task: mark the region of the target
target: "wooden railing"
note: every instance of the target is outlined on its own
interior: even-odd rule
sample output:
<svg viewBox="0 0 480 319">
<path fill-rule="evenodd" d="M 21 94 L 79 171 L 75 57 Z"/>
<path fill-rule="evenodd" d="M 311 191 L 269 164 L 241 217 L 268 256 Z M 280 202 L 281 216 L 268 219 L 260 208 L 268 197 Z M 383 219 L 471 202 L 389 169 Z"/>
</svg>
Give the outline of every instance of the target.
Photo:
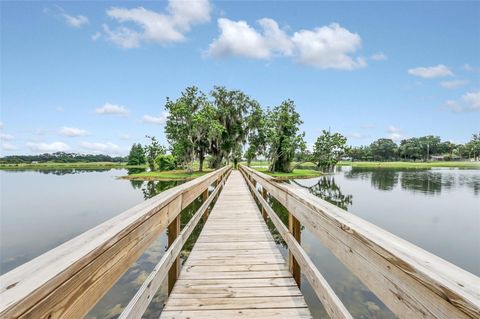
<svg viewBox="0 0 480 319">
<path fill-rule="evenodd" d="M 179 273 L 179 254 L 185 242 L 202 216 L 206 217 L 210 203 L 219 192 L 231 168 L 225 167 L 191 181 L 165 191 L 38 257 L 0 277 L 0 318 L 82 318 L 168 226 L 169 248 L 156 267 L 122 314 L 122 318 L 141 318 L 151 299 L 168 272 L 169 292 Z M 180 212 L 202 194 L 204 203 L 180 233 Z M 217 186 L 208 197 L 208 187 L 213 184 Z"/>
<path fill-rule="evenodd" d="M 288 246 L 289 252 L 290 268 L 298 283 L 300 279 L 300 268 L 323 304 L 331 318 L 352 318 L 349 313 L 302 248 L 300 244 L 300 224 L 314 235 L 396 315 L 401 318 L 480 318 L 480 278 L 386 231 L 311 194 L 307 191 L 291 184 L 281 183 L 269 176 L 245 166 L 239 166 L 253 193 L 261 204 L 264 217 L 268 215 Z M 289 228 L 285 226 L 267 202 L 268 193 L 289 211 Z M 261 186 L 262 194 L 256 189 Z"/>
</svg>

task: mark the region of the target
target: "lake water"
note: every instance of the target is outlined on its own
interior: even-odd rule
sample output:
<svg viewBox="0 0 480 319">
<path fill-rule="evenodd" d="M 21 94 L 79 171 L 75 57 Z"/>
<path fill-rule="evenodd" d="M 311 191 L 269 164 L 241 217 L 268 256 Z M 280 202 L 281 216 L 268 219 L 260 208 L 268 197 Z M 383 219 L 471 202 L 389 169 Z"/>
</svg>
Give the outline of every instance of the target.
<svg viewBox="0 0 480 319">
<path fill-rule="evenodd" d="M 480 276 L 480 170 L 437 169 L 426 170 L 365 169 L 342 167 L 336 173 L 319 178 L 293 181 L 316 195 L 325 199 L 475 274 Z M 177 184 L 176 182 L 132 182 L 115 178 L 126 174 L 125 170 L 114 169 L 105 171 L 70 170 L 66 171 L 0 171 L 0 273 L 2 274 L 43 253 L 154 195 Z M 393 314 L 305 229 L 302 234 L 302 245 L 344 303 L 356 318 L 394 318 Z M 166 237 L 164 233 L 155 242 L 125 274 L 89 314 L 87 318 L 116 318 L 166 250 Z M 301 284 L 307 301 L 316 318 L 324 318 L 324 310 L 306 281 Z M 164 285 L 156 295 L 146 315 L 147 318 L 158 318 L 166 295 L 166 289 Z M 182 224 L 186 223 L 201 202 L 197 200 L 182 215 Z M 279 205 L 274 205 L 278 214 L 286 216 Z M 186 250 L 186 254 L 195 239 L 194 235 Z M 286 251 L 279 240 L 279 247 Z"/>
</svg>

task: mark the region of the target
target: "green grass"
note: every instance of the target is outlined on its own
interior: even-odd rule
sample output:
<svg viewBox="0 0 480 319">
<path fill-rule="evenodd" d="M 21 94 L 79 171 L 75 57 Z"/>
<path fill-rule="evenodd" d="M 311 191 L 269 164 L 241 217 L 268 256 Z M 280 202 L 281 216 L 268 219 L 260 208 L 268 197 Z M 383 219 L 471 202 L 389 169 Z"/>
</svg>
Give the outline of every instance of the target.
<svg viewBox="0 0 480 319">
<path fill-rule="evenodd" d="M 464 162 L 446 161 L 424 162 L 367 162 L 358 162 L 342 161 L 337 164 L 343 166 L 363 167 L 380 168 L 403 168 L 407 169 L 412 168 L 425 169 L 437 167 L 465 168 L 475 168 L 480 169 L 480 162 Z"/>
<path fill-rule="evenodd" d="M 63 163 L 45 162 L 47 163 L 23 164 L 0 164 L 0 170 L 39 170 L 46 169 L 44 170 L 65 169 L 100 169 L 123 168 L 142 168 L 147 166 L 136 166 L 126 165 L 126 163 L 106 162 L 89 162 L 67 163 Z"/>
<path fill-rule="evenodd" d="M 292 172 L 288 173 L 278 172 L 269 172 L 267 168 L 254 168 L 257 170 L 261 172 L 269 175 L 278 179 L 295 179 L 310 178 L 317 177 L 322 175 L 322 172 L 316 170 L 306 169 L 296 169 Z"/>
<path fill-rule="evenodd" d="M 122 177 L 123 179 L 138 180 L 190 180 L 199 177 L 213 171 L 209 169 L 205 169 L 202 172 L 198 171 L 188 172 L 185 170 L 160 171 L 147 172 L 137 173 Z"/>
</svg>

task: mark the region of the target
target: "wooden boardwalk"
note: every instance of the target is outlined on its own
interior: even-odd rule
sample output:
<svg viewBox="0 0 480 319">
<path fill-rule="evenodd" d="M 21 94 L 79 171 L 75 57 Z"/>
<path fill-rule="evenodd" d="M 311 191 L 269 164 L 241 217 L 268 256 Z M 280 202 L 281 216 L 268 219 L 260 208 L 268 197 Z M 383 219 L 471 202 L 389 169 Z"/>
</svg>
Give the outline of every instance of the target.
<svg viewBox="0 0 480 319">
<path fill-rule="evenodd" d="M 294 185 L 282 183 L 267 175 L 240 164 L 239 171 L 233 171 L 227 166 L 170 189 L 133 207 L 40 256 L 0 276 L 0 318 L 23 318 L 82 319 L 88 313 L 154 241 L 168 228 L 168 249 L 122 312 L 118 319 L 141 319 L 163 282 L 167 280 L 170 294 L 163 312 L 159 316 L 164 319 L 265 318 L 312 318 L 297 284 L 303 274 L 331 319 L 352 319 L 352 316 L 301 245 L 301 230 L 303 226 L 314 236 L 399 318 L 438 319 L 454 318 L 463 319 L 480 319 L 480 278 Z M 219 196 L 190 256 L 181 270 L 179 256 L 188 239 L 217 196 Z M 268 218 L 288 246 L 289 268 L 276 246 L 250 191 L 261 205 L 263 217 Z M 185 226 L 180 231 L 180 213 L 200 196 L 205 200 Z M 288 210 L 288 228 L 269 204 L 266 197 L 273 197 Z"/>
<path fill-rule="evenodd" d="M 182 269 L 160 318 L 164 319 L 179 318 L 312 318 L 301 292 L 288 269 L 283 257 L 278 250 L 242 175 L 237 171 L 233 171 L 227 181 L 188 259 Z"/>
</svg>

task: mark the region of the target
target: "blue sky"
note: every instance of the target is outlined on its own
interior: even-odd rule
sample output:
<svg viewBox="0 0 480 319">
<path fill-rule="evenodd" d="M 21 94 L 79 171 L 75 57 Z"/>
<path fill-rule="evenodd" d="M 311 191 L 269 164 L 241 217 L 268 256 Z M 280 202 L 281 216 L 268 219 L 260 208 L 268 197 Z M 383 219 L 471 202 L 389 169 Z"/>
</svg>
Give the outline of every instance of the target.
<svg viewBox="0 0 480 319">
<path fill-rule="evenodd" d="M 125 2 L 1 2 L 1 94 L 0 133 L 2 154 L 31 154 L 61 150 L 86 153 L 126 154 L 133 142 L 146 142 L 144 135 L 156 135 L 163 142 L 164 105 L 166 97 L 176 98 L 186 86 L 195 85 L 208 92 L 215 84 L 242 90 L 266 107 L 278 105 L 283 99 L 293 99 L 304 121 L 303 128 L 310 146 L 323 129 L 342 132 L 353 145 L 368 144 L 379 137 L 390 137 L 397 141 L 403 138 L 431 134 L 460 143 L 466 142 L 480 127 L 480 2 L 416 2 L 222 1 L 171 1 Z"/>
</svg>

